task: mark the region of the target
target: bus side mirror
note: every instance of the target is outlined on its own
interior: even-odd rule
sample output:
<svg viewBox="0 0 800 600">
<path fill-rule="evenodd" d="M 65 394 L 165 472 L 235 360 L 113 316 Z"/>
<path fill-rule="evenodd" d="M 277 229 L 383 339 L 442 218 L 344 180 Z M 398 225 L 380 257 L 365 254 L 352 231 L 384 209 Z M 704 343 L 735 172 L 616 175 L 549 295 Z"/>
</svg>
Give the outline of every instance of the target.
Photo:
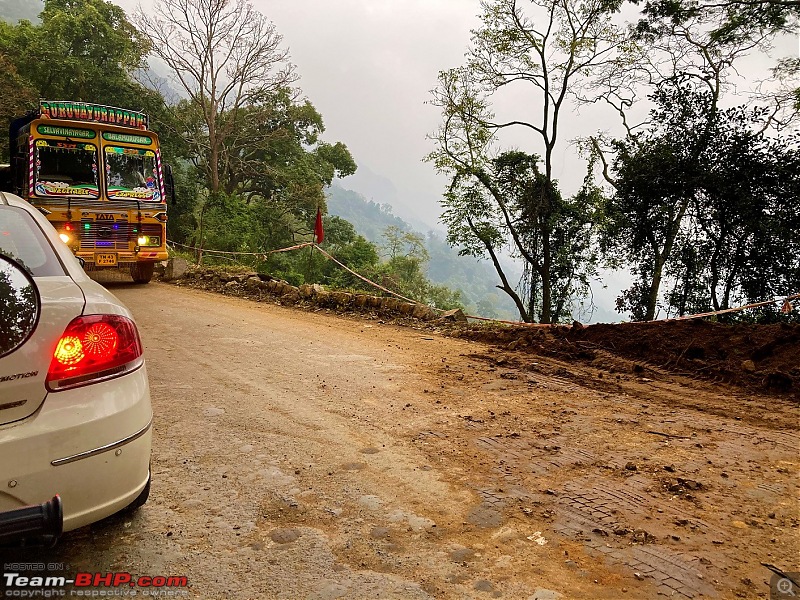
<svg viewBox="0 0 800 600">
<path fill-rule="evenodd" d="M 13 189 L 15 193 L 23 197 L 27 195 L 23 192 L 28 181 L 28 158 L 21 156 L 15 156 L 12 158 L 11 171 L 9 178 L 8 185 L 11 186 L 3 189 Z"/>
<path fill-rule="evenodd" d="M 9 191 L 13 189 L 12 173 L 11 166 L 4 165 L 0 165 L 0 190 Z"/>
<path fill-rule="evenodd" d="M 169 200 L 170 204 L 176 204 L 175 197 L 175 188 L 173 172 L 172 166 L 168 164 L 164 164 L 163 167 L 164 172 L 165 194 Z"/>
</svg>

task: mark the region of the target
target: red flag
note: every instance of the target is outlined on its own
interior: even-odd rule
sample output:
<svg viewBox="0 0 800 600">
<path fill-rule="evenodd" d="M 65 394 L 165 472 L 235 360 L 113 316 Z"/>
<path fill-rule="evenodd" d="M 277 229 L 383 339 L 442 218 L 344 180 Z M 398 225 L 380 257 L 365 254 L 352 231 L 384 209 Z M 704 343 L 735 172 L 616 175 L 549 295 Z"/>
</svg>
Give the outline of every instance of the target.
<svg viewBox="0 0 800 600">
<path fill-rule="evenodd" d="M 314 231 L 315 237 L 318 244 L 322 243 L 324 239 L 324 234 L 322 218 L 321 210 L 318 208 L 316 216 L 316 219 Z"/>
</svg>

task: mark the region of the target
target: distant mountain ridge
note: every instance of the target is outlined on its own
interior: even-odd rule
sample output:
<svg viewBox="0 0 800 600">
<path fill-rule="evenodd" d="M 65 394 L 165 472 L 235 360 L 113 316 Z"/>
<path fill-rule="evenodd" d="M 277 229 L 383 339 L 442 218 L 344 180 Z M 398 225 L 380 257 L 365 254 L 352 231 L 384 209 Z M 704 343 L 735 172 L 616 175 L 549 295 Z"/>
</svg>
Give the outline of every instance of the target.
<svg viewBox="0 0 800 600">
<path fill-rule="evenodd" d="M 508 296 L 496 288 L 497 275 L 491 266 L 472 257 L 459 256 L 457 250 L 453 248 L 436 232 L 429 230 L 427 234 L 419 232 L 401 218 L 393 214 L 391 205 L 387 203 L 381 204 L 365 198 L 360 193 L 344 188 L 335 182 L 328 190 L 327 204 L 329 214 L 338 216 L 352 223 L 357 232 L 373 243 L 379 244 L 383 243 L 383 232 L 391 225 L 405 231 L 415 233 L 423 238 L 430 257 L 426 275 L 435 284 L 445 285 L 454 290 L 461 290 L 464 304 L 468 310 L 481 316 L 515 319 L 519 316 L 513 303 Z"/>
<path fill-rule="evenodd" d="M 368 201 L 377 201 L 379 205 L 387 204 L 391 206 L 405 222 L 418 231 L 426 231 L 439 228 L 437 221 L 432 223 L 420 218 L 399 192 L 394 182 L 388 178 L 372 170 L 367 164 L 355 157 L 358 164 L 358 170 L 352 175 L 348 176 L 341 186 L 360 195 Z"/>
<path fill-rule="evenodd" d="M 357 232 L 370 241 L 376 243 L 381 243 L 383 233 L 387 227 L 394 226 L 404 231 L 415 231 L 408 223 L 392 213 L 392 207 L 389 203 L 379 204 L 375 201 L 369 200 L 359 193 L 345 188 L 335 183 L 328 190 L 328 212 L 340 217 L 353 224 Z"/>
<path fill-rule="evenodd" d="M 44 8 L 44 4 L 43 0 L 0 0 L 0 18 L 12 24 L 24 19 L 33 22 L 38 22 L 38 16 Z"/>
</svg>

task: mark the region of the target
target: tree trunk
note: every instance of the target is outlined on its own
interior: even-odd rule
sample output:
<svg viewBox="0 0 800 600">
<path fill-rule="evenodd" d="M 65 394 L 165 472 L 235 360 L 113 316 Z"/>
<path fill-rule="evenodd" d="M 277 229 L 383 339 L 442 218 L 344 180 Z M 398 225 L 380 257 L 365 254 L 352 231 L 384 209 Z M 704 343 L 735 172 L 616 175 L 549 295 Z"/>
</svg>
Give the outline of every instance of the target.
<svg viewBox="0 0 800 600">
<path fill-rule="evenodd" d="M 647 310 L 645 317 L 645 321 L 652 321 L 655 317 L 655 313 L 662 276 L 664 264 L 664 260 L 658 258 L 655 263 L 650 289 L 648 297 Z"/>
<path fill-rule="evenodd" d="M 664 266 L 669 259 L 683 219 L 689 204 L 689 199 L 684 199 L 679 208 L 677 217 L 671 221 L 669 230 L 668 228 L 664 242 L 663 252 L 659 255 L 656 247 L 652 248 L 656 257 L 647 307 L 647 312 L 645 320 L 650 321 L 655 318 L 655 312 Z"/>
<path fill-rule="evenodd" d="M 524 304 L 517 293 L 511 287 L 491 244 L 479 235 L 478 231 L 471 219 L 467 218 L 468 225 L 472 231 L 481 241 L 489 254 L 495 269 L 503 284 L 496 287 L 506 293 L 514 302 L 520 314 L 520 318 L 527 323 L 532 321 L 531 316 L 524 306 Z"/>
<path fill-rule="evenodd" d="M 552 313 L 552 290 L 550 274 L 551 274 L 551 256 L 549 235 L 543 231 L 543 262 L 540 274 L 542 281 L 542 310 L 540 322 L 544 324 L 551 324 L 553 316 Z"/>
<path fill-rule="evenodd" d="M 212 141 L 210 156 L 210 161 L 211 189 L 212 194 L 216 194 L 219 190 L 220 184 L 218 159 L 219 159 L 218 147 Z"/>
<path fill-rule="evenodd" d="M 542 313 L 540 321 L 543 324 L 550 324 L 552 320 L 551 301 L 551 287 L 549 277 L 542 281 Z"/>
</svg>

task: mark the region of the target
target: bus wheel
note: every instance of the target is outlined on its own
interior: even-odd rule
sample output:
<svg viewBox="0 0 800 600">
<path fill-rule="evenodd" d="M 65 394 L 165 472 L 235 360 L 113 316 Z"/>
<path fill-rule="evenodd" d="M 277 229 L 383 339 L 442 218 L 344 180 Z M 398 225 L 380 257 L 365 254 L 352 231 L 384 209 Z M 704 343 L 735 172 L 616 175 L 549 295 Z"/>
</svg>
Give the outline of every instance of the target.
<svg viewBox="0 0 800 600">
<path fill-rule="evenodd" d="M 130 273 L 134 282 L 144 284 L 150 282 L 154 272 L 155 262 L 138 262 L 132 264 L 130 268 Z"/>
</svg>

